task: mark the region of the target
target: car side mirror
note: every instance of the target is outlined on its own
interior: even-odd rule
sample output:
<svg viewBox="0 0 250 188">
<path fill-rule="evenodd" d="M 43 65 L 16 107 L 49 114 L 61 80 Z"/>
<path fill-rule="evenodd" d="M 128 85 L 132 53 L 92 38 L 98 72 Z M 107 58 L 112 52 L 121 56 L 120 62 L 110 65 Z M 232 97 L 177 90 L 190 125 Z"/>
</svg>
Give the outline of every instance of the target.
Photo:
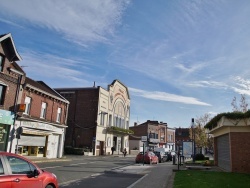
<svg viewBox="0 0 250 188">
<path fill-rule="evenodd" d="M 39 171 L 36 169 L 34 169 L 33 174 L 34 177 L 37 177 L 39 175 Z"/>
</svg>

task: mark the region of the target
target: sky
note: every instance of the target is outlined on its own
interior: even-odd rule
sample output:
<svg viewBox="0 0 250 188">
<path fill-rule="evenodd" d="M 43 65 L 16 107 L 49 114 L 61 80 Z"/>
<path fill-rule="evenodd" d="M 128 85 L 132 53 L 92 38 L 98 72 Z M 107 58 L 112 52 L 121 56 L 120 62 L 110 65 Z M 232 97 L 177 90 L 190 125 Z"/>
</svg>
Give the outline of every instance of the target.
<svg viewBox="0 0 250 188">
<path fill-rule="evenodd" d="M 22 58 L 18 63 L 30 78 L 43 81 L 52 88 L 69 87 L 91 87 L 95 84 L 104 88 L 117 79 L 128 87 L 131 101 L 130 116 L 130 126 L 150 120 L 161 121 L 167 123 L 169 127 L 190 127 L 192 118 L 198 118 L 208 113 L 214 116 L 220 113 L 233 111 L 231 103 L 234 97 L 239 101 L 242 94 L 246 96 L 247 103 L 250 96 L 250 0 L 244 0 L 144 0 L 21 0 L 0 0 L 0 34 L 11 33 L 17 50 Z"/>
</svg>

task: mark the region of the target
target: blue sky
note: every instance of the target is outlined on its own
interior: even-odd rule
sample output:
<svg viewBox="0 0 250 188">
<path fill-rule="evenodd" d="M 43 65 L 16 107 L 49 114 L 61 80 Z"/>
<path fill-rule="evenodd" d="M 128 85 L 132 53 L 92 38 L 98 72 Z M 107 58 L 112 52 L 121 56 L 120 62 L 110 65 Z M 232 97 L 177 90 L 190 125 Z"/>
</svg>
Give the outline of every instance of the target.
<svg viewBox="0 0 250 188">
<path fill-rule="evenodd" d="M 136 122 L 142 123 L 148 120 L 156 120 L 168 123 L 169 127 L 189 127 L 191 123 L 191 118 L 196 118 L 206 113 L 215 114 L 232 111 L 231 101 L 235 95 L 239 101 L 241 94 L 245 94 L 248 102 L 250 87 L 250 1 L 246 0 L 203 0 L 118 0 L 59 0 L 21 0 L 0 0 L 1 9 L 0 16 L 0 34 L 11 33 L 18 51 L 23 59 L 19 63 L 24 69 L 29 77 L 35 80 L 42 80 L 53 88 L 62 87 L 91 87 L 95 81 L 97 85 L 106 88 L 114 79 L 118 79 L 129 88 L 131 99 L 131 110 L 130 127 Z"/>
</svg>

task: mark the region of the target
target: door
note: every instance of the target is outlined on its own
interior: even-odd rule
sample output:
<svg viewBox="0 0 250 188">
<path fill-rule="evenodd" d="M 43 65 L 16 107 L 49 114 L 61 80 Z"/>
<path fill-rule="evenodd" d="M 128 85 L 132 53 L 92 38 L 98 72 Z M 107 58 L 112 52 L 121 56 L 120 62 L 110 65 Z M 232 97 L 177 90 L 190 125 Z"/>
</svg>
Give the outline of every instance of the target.
<svg viewBox="0 0 250 188">
<path fill-rule="evenodd" d="M 100 141 L 100 155 L 104 155 L 104 142 L 102 141 Z"/>
<path fill-rule="evenodd" d="M 225 134 L 225 135 L 220 136 L 217 138 L 218 154 L 218 165 L 221 169 L 222 168 L 227 171 L 231 171 L 231 164 L 230 166 L 231 162 L 230 155 L 229 138 L 229 134 Z"/>
<path fill-rule="evenodd" d="M 59 137 L 59 135 L 50 135 L 48 139 L 48 148 L 49 146 L 48 150 L 50 151 L 49 154 L 49 158 L 57 158 L 58 154 Z"/>
<path fill-rule="evenodd" d="M 11 156 L 7 156 L 7 159 L 11 169 L 12 173 L 9 177 L 11 182 L 11 188 L 22 188 L 26 187 L 33 188 L 42 188 L 42 181 L 39 177 L 35 177 L 31 175 L 35 168 L 33 165 L 24 160 L 17 157 Z"/>
</svg>

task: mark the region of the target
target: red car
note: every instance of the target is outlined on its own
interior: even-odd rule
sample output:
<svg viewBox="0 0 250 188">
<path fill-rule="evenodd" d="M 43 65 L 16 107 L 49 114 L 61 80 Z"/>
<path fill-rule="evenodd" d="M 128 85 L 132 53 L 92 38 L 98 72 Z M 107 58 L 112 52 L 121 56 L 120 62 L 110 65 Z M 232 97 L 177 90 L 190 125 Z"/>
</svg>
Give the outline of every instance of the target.
<svg viewBox="0 0 250 188">
<path fill-rule="evenodd" d="M 152 163 L 157 164 L 158 162 L 158 158 L 153 152 L 149 151 L 147 152 L 145 152 L 144 155 L 144 163 L 150 164 L 154 164 Z M 138 163 L 143 163 L 143 152 L 140 152 L 136 157 L 135 162 Z"/>
<path fill-rule="evenodd" d="M 0 187 L 3 188 L 23 188 L 27 187 L 32 188 L 58 188 L 58 182 L 56 176 L 52 173 L 42 170 L 35 164 L 30 161 L 24 157 L 21 156 L 16 154 L 5 152 L 0 152 Z"/>
</svg>

